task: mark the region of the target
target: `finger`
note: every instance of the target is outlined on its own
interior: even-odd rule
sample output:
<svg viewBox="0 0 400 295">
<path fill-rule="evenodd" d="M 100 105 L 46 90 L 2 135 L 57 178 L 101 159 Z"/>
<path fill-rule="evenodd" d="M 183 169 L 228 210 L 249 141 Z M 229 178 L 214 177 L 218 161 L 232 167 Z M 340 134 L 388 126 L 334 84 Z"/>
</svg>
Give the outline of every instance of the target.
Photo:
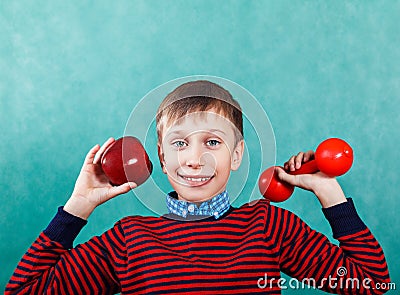
<svg viewBox="0 0 400 295">
<path fill-rule="evenodd" d="M 278 178 L 282 181 L 288 183 L 292 185 L 297 186 L 298 182 L 298 178 L 296 175 L 292 175 L 287 173 L 282 169 L 278 167 L 277 166 L 276 170 Z"/>
<path fill-rule="evenodd" d="M 102 155 L 104 152 L 115 140 L 113 137 L 110 137 L 101 147 L 99 151 L 97 153 L 94 159 L 93 164 L 97 164 L 100 160 Z"/>
<path fill-rule="evenodd" d="M 285 170 L 288 170 L 289 168 L 289 163 L 287 162 L 285 162 L 283 167 L 284 167 Z"/>
<path fill-rule="evenodd" d="M 298 169 L 300 168 L 303 161 L 304 153 L 305 152 L 300 152 L 296 155 L 295 160 L 295 168 Z"/>
<path fill-rule="evenodd" d="M 288 163 L 289 169 L 290 171 L 294 171 L 295 169 L 295 156 L 293 156 L 289 159 Z"/>
<path fill-rule="evenodd" d="M 310 150 L 304 153 L 303 162 L 306 162 L 313 159 L 314 157 L 314 151 Z"/>
<path fill-rule="evenodd" d="M 93 160 L 96 154 L 100 147 L 97 143 L 96 145 L 91 148 L 87 154 L 84 161 L 84 164 L 89 164 L 93 163 Z"/>
<path fill-rule="evenodd" d="M 109 199 L 113 198 L 117 196 L 128 192 L 132 189 L 136 188 L 137 186 L 137 184 L 133 182 L 128 182 L 118 186 L 117 186 L 110 188 L 109 193 Z"/>
</svg>

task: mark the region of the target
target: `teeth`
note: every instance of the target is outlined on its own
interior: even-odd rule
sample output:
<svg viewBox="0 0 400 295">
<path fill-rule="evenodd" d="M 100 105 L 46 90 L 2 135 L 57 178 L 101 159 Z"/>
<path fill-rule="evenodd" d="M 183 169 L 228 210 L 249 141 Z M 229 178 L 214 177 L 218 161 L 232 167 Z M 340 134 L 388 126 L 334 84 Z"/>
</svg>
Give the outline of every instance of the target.
<svg viewBox="0 0 400 295">
<path fill-rule="evenodd" d="M 212 177 L 202 178 L 196 178 L 182 177 L 185 178 L 187 180 L 197 182 L 203 182 L 208 180 Z"/>
</svg>

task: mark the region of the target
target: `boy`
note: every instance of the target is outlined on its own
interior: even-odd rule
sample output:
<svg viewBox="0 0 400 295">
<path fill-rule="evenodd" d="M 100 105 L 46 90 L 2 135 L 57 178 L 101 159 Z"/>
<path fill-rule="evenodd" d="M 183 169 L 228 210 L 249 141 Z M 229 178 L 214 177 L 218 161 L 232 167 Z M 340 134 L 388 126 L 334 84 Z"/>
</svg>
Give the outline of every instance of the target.
<svg viewBox="0 0 400 295">
<path fill-rule="evenodd" d="M 389 281 L 388 270 L 381 247 L 358 216 L 351 199 L 346 199 L 337 180 L 321 173 L 293 176 L 279 168 L 279 176 L 282 180 L 314 192 L 322 205 L 324 214 L 332 226 L 334 237 L 340 241 L 340 247 L 331 244 L 325 236 L 312 230 L 300 219 L 291 212 L 271 205 L 264 199 L 235 208 L 230 205 L 226 186 L 231 170 L 239 169 L 244 148 L 241 107 L 224 88 L 207 81 L 194 81 L 179 86 L 164 99 L 157 113 L 158 152 L 163 171 L 167 176 L 174 190 L 167 195 L 167 205 L 170 213 L 160 217 L 133 216 L 124 218 L 103 234 L 73 248 L 72 243 L 93 210 L 106 201 L 135 187 L 133 182 L 112 188 L 99 166 L 101 156 L 114 139 L 109 139 L 101 148 L 97 145 L 90 150 L 86 157 L 71 197 L 41 234 L 21 260 L 6 289 L 6 294 L 111 294 L 119 292 L 129 294 L 279 294 L 283 282 L 280 278 L 281 271 L 300 280 L 314 280 L 316 287 L 329 292 L 348 294 L 382 294 L 385 290 L 373 289 L 380 283 Z M 312 151 L 294 156 L 284 165 L 287 170 L 295 170 L 314 156 Z M 352 284 L 344 285 L 350 278 Z"/>
</svg>

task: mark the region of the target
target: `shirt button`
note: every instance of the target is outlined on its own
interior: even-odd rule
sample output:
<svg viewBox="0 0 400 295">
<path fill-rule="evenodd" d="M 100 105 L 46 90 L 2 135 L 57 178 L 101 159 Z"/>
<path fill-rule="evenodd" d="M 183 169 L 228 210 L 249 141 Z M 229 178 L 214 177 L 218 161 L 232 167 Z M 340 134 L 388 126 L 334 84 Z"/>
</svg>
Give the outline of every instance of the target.
<svg viewBox="0 0 400 295">
<path fill-rule="evenodd" d="M 193 204 L 190 204 L 188 207 L 188 211 L 192 213 L 194 212 L 194 208 L 195 209 Z"/>
</svg>

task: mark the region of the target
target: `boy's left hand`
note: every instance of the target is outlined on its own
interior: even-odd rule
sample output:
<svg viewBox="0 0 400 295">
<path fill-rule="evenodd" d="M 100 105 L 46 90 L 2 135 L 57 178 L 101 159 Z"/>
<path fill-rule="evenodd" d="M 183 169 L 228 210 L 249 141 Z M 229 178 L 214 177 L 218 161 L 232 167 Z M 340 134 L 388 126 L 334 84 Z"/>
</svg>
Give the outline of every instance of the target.
<svg viewBox="0 0 400 295">
<path fill-rule="evenodd" d="M 284 165 L 284 169 L 277 167 L 278 177 L 283 181 L 295 186 L 308 190 L 313 191 L 324 208 L 330 207 L 347 201 L 343 191 L 340 186 L 335 177 L 331 177 L 321 172 L 319 172 L 312 174 L 291 175 L 285 171 L 294 171 L 300 169 L 302 164 L 314 159 L 314 152 L 310 150 L 306 152 L 300 152 L 296 155 L 292 156 Z"/>
</svg>

